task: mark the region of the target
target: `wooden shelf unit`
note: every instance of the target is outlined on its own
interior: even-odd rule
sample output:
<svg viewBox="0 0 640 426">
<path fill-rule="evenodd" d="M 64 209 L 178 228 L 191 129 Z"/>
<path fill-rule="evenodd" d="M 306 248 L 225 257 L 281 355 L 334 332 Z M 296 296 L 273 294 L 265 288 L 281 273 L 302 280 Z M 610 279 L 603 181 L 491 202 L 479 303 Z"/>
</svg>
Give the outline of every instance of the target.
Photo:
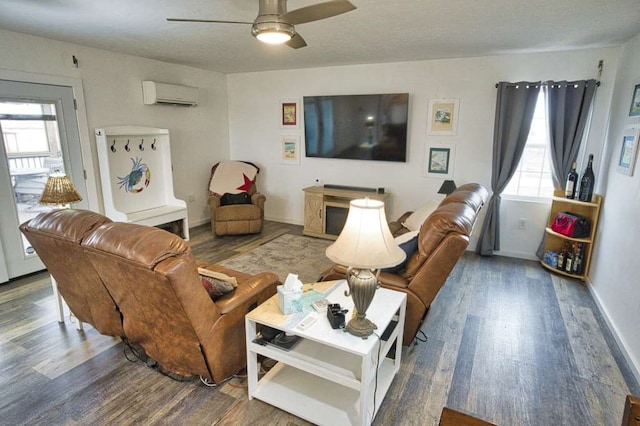
<svg viewBox="0 0 640 426">
<path fill-rule="evenodd" d="M 591 202 L 586 202 L 565 198 L 564 191 L 560 190 L 556 190 L 552 199 L 552 203 L 547 225 L 545 229 L 546 235 L 544 247 L 544 251 L 552 250 L 558 252 L 560 251 L 564 242 L 573 242 L 582 243 L 584 248 L 583 255 L 583 272 L 581 275 L 568 273 L 553 267 L 541 261 L 542 266 L 558 274 L 586 281 L 588 276 L 593 246 L 597 228 L 602 197 L 597 194 L 593 195 Z M 556 213 L 566 212 L 581 215 L 587 217 L 591 223 L 590 236 L 583 238 L 573 238 L 554 232 L 551 228 Z"/>
<path fill-rule="evenodd" d="M 387 207 L 387 201 L 392 194 L 372 191 L 353 189 L 344 189 L 312 186 L 303 189 L 305 194 L 304 209 L 304 225 L 303 234 L 310 236 L 334 240 L 337 238 L 344 224 L 351 200 L 366 198 L 374 199 L 385 202 L 385 212 Z M 332 218 L 332 211 L 334 215 Z"/>
</svg>

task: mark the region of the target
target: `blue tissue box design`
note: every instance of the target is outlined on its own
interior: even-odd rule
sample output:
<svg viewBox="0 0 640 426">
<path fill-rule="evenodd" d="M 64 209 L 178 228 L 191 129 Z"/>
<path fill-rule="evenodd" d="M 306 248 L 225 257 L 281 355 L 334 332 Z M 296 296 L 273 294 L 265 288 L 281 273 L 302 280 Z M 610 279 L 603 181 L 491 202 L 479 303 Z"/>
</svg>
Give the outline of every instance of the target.
<svg viewBox="0 0 640 426">
<path fill-rule="evenodd" d="M 302 297 L 303 293 L 302 290 L 294 291 L 285 291 L 284 285 L 278 285 L 277 288 L 277 296 L 279 309 L 286 315 L 288 314 L 302 312 Z"/>
</svg>

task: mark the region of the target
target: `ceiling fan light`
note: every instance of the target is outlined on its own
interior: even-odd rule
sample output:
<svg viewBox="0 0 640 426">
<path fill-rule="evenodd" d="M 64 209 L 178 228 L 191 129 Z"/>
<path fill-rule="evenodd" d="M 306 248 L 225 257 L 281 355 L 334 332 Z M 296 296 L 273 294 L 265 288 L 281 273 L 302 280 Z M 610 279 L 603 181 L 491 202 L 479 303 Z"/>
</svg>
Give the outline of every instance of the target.
<svg viewBox="0 0 640 426">
<path fill-rule="evenodd" d="M 291 35 L 285 32 L 277 31 L 265 31 L 256 35 L 256 38 L 262 42 L 269 44 L 282 44 L 288 41 L 292 38 Z"/>
<path fill-rule="evenodd" d="M 269 44 L 282 44 L 287 42 L 296 34 L 293 26 L 285 23 L 275 22 L 261 22 L 259 23 L 255 23 L 252 27 L 252 35 L 262 42 Z"/>
</svg>

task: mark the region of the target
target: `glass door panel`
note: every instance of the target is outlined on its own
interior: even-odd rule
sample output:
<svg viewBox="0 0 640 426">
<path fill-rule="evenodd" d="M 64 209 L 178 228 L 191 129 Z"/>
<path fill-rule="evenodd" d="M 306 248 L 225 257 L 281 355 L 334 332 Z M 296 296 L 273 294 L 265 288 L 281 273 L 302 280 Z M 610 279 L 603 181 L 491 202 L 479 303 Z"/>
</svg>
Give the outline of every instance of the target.
<svg viewBox="0 0 640 426">
<path fill-rule="evenodd" d="M 52 207 L 39 204 L 39 200 L 50 173 L 55 171 L 66 172 L 82 196 L 86 200 L 86 189 L 77 120 L 72 87 L 0 80 L 0 233 L 1 253 L 0 277 L 2 281 L 44 269 L 44 266 L 19 230 L 19 225 Z M 86 208 L 86 201 L 73 205 L 77 208 Z"/>
<path fill-rule="evenodd" d="M 14 201 L 14 206 L 19 223 L 23 223 L 44 211 L 51 210 L 50 206 L 42 205 L 38 202 L 50 173 L 56 170 L 64 173 L 64 164 L 60 142 L 60 138 L 55 105 L 50 103 L 41 103 L 29 102 L 25 103 L 9 102 L 0 102 L 0 124 L 9 171 Z M 21 235 L 22 250 L 26 256 L 34 256 L 34 251 L 26 239 Z"/>
</svg>

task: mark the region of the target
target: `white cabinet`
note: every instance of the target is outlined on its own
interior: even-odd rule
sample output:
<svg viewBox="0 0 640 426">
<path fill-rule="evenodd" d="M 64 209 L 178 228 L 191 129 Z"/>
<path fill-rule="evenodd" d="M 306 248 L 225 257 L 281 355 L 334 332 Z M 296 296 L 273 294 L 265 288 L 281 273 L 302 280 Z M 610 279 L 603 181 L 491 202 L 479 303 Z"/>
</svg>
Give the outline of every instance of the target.
<svg viewBox="0 0 640 426">
<path fill-rule="evenodd" d="M 127 222 L 164 228 L 178 234 L 184 239 L 189 240 L 188 214 L 185 201 L 175 198 L 174 194 L 169 131 L 165 129 L 130 126 L 100 128 L 95 130 L 105 215 L 115 221 Z"/>
</svg>

